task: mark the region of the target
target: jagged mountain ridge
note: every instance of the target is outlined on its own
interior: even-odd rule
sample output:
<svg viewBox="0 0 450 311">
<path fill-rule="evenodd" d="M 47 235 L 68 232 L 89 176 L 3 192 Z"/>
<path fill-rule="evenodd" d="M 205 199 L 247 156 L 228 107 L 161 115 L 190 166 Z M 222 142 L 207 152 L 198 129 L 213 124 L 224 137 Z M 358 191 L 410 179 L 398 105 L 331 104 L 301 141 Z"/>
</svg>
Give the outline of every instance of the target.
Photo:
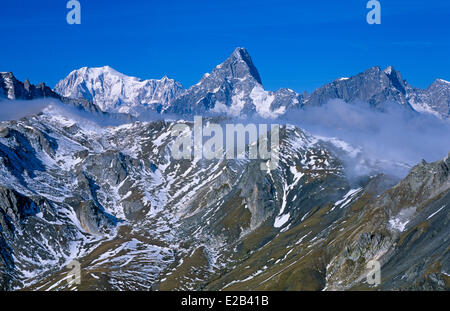
<svg viewBox="0 0 450 311">
<path fill-rule="evenodd" d="M 12 100 L 20 99 L 27 100 L 38 98 L 52 97 L 53 98 L 59 98 L 59 96 L 55 93 L 44 83 L 40 83 L 36 86 L 31 84 L 28 79 L 23 83 L 15 78 L 12 72 L 0 72 L 0 98 Z"/>
<path fill-rule="evenodd" d="M 299 94 L 289 89 L 281 89 L 275 92 L 264 90 L 262 80 L 247 50 L 243 48 L 237 48 L 228 59 L 203 76 L 199 82 L 185 91 L 178 82 L 168 79 L 143 81 L 119 73 L 109 67 L 95 68 L 84 68 L 74 71 L 56 85 L 55 91 L 69 97 L 81 97 L 91 100 L 107 111 L 116 111 L 129 112 L 136 115 L 147 109 L 161 113 L 196 114 L 208 112 L 218 114 L 227 114 L 232 116 L 256 114 L 266 118 L 272 118 L 286 113 L 292 109 L 308 106 L 324 105 L 331 99 L 341 99 L 347 102 L 365 101 L 375 108 L 382 109 L 385 104 L 398 104 L 421 113 L 430 113 L 447 119 L 450 114 L 450 83 L 438 78 L 429 88 L 423 90 L 411 87 L 391 65 L 383 71 L 378 67 L 373 67 L 355 76 L 338 79 L 319 88 L 311 94 Z"/>
<path fill-rule="evenodd" d="M 416 111 L 422 112 L 426 112 L 434 114 L 439 116 L 443 116 L 448 118 L 450 115 L 450 82 L 440 79 L 436 79 L 427 89 L 423 90 L 417 89 L 414 95 L 412 95 L 409 101 Z"/>
<path fill-rule="evenodd" d="M 0 73 L 0 89 L 3 93 L 3 98 L 7 100 L 19 100 L 46 99 L 55 99 L 67 104 L 71 105 L 81 110 L 93 113 L 100 113 L 101 111 L 98 107 L 88 100 L 81 98 L 75 99 L 65 98 L 56 93 L 43 83 L 40 83 L 36 86 L 30 83 L 28 79 L 23 83 L 15 78 L 15 76 L 10 72 L 3 73 Z"/>
<path fill-rule="evenodd" d="M 384 104 L 399 104 L 407 108 L 423 113 L 430 113 L 447 119 L 450 115 L 450 96 L 450 83 L 438 78 L 431 86 L 424 90 L 413 88 L 402 77 L 400 73 L 390 66 L 383 71 L 378 67 L 373 67 L 358 75 L 347 78 L 341 78 L 323 86 L 313 92 L 306 100 L 304 104 L 307 105 L 319 106 L 325 104 L 332 99 L 341 99 L 347 102 L 363 101 L 368 103 L 373 107 L 383 109 Z"/>
<path fill-rule="evenodd" d="M 323 86 L 313 92 L 307 99 L 307 104 L 316 106 L 326 104 L 327 101 L 334 98 L 342 99 L 347 102 L 358 100 L 366 102 L 375 107 L 388 101 L 394 102 L 403 105 L 408 105 L 406 98 L 408 86 L 406 82 L 402 78 L 400 73 L 396 71 L 393 67 L 389 67 L 382 71 L 379 67 L 372 67 L 364 72 L 349 78 L 341 78 Z"/>
</svg>

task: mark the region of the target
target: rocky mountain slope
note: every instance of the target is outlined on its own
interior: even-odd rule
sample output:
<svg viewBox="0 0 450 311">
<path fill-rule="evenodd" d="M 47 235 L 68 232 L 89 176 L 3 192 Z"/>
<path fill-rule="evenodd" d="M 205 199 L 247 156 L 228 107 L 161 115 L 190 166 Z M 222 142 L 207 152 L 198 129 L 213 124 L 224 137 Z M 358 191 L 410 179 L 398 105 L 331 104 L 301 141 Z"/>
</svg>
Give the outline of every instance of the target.
<svg viewBox="0 0 450 311">
<path fill-rule="evenodd" d="M 18 81 L 9 73 L 0 73 L 0 84 L 4 100 L 51 98 L 77 110 L 63 110 L 51 104 L 38 114 L 20 119 L 0 122 L 0 289 L 7 290 L 351 290 L 357 289 L 384 290 L 449 290 L 448 225 L 450 196 L 449 157 L 433 163 L 422 162 L 411 169 L 404 179 L 380 173 L 378 166 L 370 164 L 364 175 L 349 178 L 346 165 L 368 165 L 360 158 L 359 149 L 335 138 L 317 137 L 294 125 L 282 124 L 280 128 L 279 165 L 273 170 L 261 170 L 262 159 L 175 160 L 172 155 L 174 126 L 181 123 L 193 129 L 192 114 L 206 113 L 205 122 L 234 123 L 236 117 L 254 114 L 272 118 L 304 105 L 323 105 L 326 97 L 339 96 L 348 101 L 363 99 L 382 110 L 382 101 L 396 103 L 413 110 L 409 95 L 410 88 L 392 68 L 384 71 L 374 68 L 357 77 L 334 82 L 305 98 L 288 89 L 270 93 L 262 88 L 261 79 L 247 52 L 239 47 L 225 62 L 203 77 L 199 84 L 160 104 L 160 112 L 180 113 L 183 117 L 144 122 L 112 112 L 104 112 L 87 98 L 77 99 L 61 96 L 43 85 L 36 86 Z M 448 100 L 445 82 L 437 81 L 431 89 L 418 92 L 415 101 L 435 107 Z M 381 265 L 381 284 L 367 284 L 367 262 L 377 259 Z M 73 259 L 81 263 L 81 284 L 67 283 L 68 265 Z"/>
<path fill-rule="evenodd" d="M 436 163 L 417 165 L 400 184 L 395 177 L 376 175 L 351 181 L 346 178 L 342 164 L 333 151 L 335 147 L 291 125 L 281 129 L 280 166 L 269 173 L 260 170 L 258 161 L 243 160 L 175 161 L 170 156 L 172 122 L 131 123 L 116 127 L 80 126 L 68 118 L 48 110 L 35 117 L 2 123 L 0 143 L 1 149 L 2 265 L 3 287 L 9 289 L 62 289 L 70 287 L 64 280 L 67 272 L 64 266 L 74 258 L 82 263 L 82 281 L 77 289 L 316 289 L 353 289 L 367 286 L 362 278 L 366 261 L 376 258 L 382 262 L 382 289 L 448 289 L 448 258 L 445 250 L 448 246 L 448 158 Z"/>
<path fill-rule="evenodd" d="M 415 89 L 415 94 L 410 95 L 410 102 L 416 111 L 423 112 L 428 112 L 440 116 L 447 118 L 450 116 L 450 82 L 440 79 L 436 79 L 426 90 Z"/>
</svg>

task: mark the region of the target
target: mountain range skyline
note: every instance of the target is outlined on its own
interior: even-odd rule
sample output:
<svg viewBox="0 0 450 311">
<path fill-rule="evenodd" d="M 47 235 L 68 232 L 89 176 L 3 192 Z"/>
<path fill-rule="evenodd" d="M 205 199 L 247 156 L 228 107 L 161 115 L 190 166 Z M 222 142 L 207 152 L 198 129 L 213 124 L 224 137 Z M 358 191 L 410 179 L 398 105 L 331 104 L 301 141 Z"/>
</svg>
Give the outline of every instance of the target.
<svg viewBox="0 0 450 311">
<path fill-rule="evenodd" d="M 24 81 L 27 77 L 35 83 L 43 81 L 53 86 L 66 74 L 76 68 L 108 65 L 123 73 L 144 78 L 161 78 L 165 74 L 176 79 L 187 87 L 196 83 L 202 75 L 228 56 L 236 46 L 244 46 L 251 52 L 264 80 L 265 89 L 274 91 L 282 87 L 288 87 L 301 94 L 305 90 L 310 92 L 336 77 L 354 75 L 374 65 L 385 68 L 391 65 L 407 75 L 410 85 L 425 88 L 437 77 L 450 81 L 449 62 L 450 43 L 449 21 L 450 3 L 438 0 L 422 1 L 418 0 L 382 1 L 382 21 L 380 25 L 368 25 L 366 21 L 366 1 L 352 0 L 343 2 L 329 1 L 316 2 L 283 0 L 275 4 L 269 0 L 244 2 L 235 0 L 224 3 L 200 0 L 192 3 L 176 0 L 169 4 L 156 1 L 134 1 L 127 3 L 104 1 L 81 1 L 81 25 L 66 24 L 66 2 L 56 3 L 50 0 L 26 1 L 4 3 L 0 15 L 0 30 L 10 48 L 0 49 L 0 71 L 13 71 L 18 79 Z M 29 35 L 25 41 L 23 34 L 32 30 L 37 35 Z"/>
<path fill-rule="evenodd" d="M 437 77 L 427 88 L 422 89 L 411 86 L 403 77 L 401 73 L 392 66 L 382 69 L 377 65 L 355 75 L 346 77 L 338 77 L 311 92 L 298 93 L 286 87 L 273 91 L 267 90 L 258 69 L 246 48 L 237 47 L 230 56 L 211 70 L 203 74 L 199 82 L 187 88 L 177 81 L 166 76 L 160 79 L 152 79 L 144 80 L 121 73 L 109 66 L 90 68 L 86 66 L 72 71 L 64 78 L 60 80 L 52 90 L 43 83 L 38 84 L 36 88 L 41 89 L 50 97 L 59 98 L 81 99 L 90 102 L 105 112 L 123 113 L 138 116 L 144 112 L 171 113 L 176 115 L 209 113 L 220 114 L 224 113 L 233 116 L 257 115 L 266 118 L 273 118 L 282 115 L 293 109 L 311 106 L 323 106 L 331 100 L 339 99 L 348 103 L 363 101 L 380 110 L 389 102 L 398 104 L 416 112 L 430 114 L 447 119 L 450 115 L 450 105 L 448 99 L 450 92 L 450 82 Z M 32 96 L 29 89 L 34 87 L 28 79 L 23 83 L 16 79 L 13 73 L 1 73 L 0 89 L 8 99 L 28 99 Z M 16 91 L 8 86 L 19 84 Z"/>
<path fill-rule="evenodd" d="M 117 72 L 118 74 L 137 79 L 140 81 L 161 80 L 168 79 L 180 84 L 181 87 L 188 89 L 199 82 L 194 82 L 190 85 L 186 85 L 182 83 L 177 79 L 176 74 L 172 75 L 164 74 L 159 78 L 148 75 L 144 78 L 140 76 L 135 76 L 118 70 L 107 64 L 103 64 L 105 65 L 91 67 L 89 66 L 84 66 L 77 68 L 75 68 L 66 75 L 66 77 L 75 72 L 88 69 L 107 70 L 111 70 Z M 349 73 L 343 76 L 336 75 L 334 79 L 328 80 L 323 80 L 319 86 L 315 88 L 307 90 L 306 88 L 295 91 L 298 93 L 310 93 L 324 85 L 332 82 L 336 80 L 345 79 L 355 76 L 371 68 L 378 68 L 384 71 L 390 68 L 397 68 L 397 66 L 391 64 L 384 67 L 376 64 L 369 67 L 361 68 L 353 73 Z M 49 83 L 44 79 L 38 78 L 34 81 L 30 81 L 29 77 L 25 74 L 24 77 L 20 77 L 13 71 L 0 71 L 2 73 L 12 72 L 17 79 L 23 81 L 29 80 L 28 81 L 33 84 L 38 84 L 43 83 L 53 89 L 65 78 L 61 78 L 54 84 Z M 442 81 L 450 84 L 450 82 L 443 77 L 437 75 L 424 85 L 424 87 L 412 86 L 416 88 L 427 88 L 437 81 Z M 285 88 L 294 90 L 295 89 L 286 84 L 278 89 L 266 89 L 272 91 L 276 91 L 280 89 Z M 201 79 L 207 71 L 199 77 L 197 81 L 200 81 Z M 245 50 L 247 48 L 241 47 Z M 241 48 L 239 47 L 235 49 Z"/>
</svg>

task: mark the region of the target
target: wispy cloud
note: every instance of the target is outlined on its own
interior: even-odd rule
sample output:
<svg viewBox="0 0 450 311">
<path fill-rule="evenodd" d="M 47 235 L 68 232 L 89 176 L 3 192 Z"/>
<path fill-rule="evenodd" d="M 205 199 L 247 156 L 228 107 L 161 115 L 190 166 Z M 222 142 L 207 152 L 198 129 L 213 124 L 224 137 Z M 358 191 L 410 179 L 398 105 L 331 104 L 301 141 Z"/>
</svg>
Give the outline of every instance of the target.
<svg viewBox="0 0 450 311">
<path fill-rule="evenodd" d="M 8 100 L 0 100 L 0 121 L 4 121 L 15 120 L 28 116 L 36 114 L 42 111 L 46 107 L 51 104 L 51 101 L 42 99 L 38 99 L 36 100 L 16 100 L 12 101 Z"/>
<path fill-rule="evenodd" d="M 334 100 L 321 107 L 309 107 L 295 113 L 291 113 L 286 117 L 288 121 L 317 135 L 338 138 L 362 149 L 357 159 L 349 159 L 353 168 L 357 167 L 356 162 L 367 163 L 378 163 L 380 170 L 402 177 L 407 173 L 408 167 L 417 164 L 423 159 L 427 161 L 436 161 L 447 155 L 450 150 L 450 141 L 447 136 L 450 131 L 450 122 L 442 120 L 432 115 L 419 114 L 397 104 L 387 104 L 383 111 L 375 110 L 365 103 L 349 104 L 339 100 Z M 362 165 L 360 173 L 365 174 L 369 168 Z"/>
</svg>

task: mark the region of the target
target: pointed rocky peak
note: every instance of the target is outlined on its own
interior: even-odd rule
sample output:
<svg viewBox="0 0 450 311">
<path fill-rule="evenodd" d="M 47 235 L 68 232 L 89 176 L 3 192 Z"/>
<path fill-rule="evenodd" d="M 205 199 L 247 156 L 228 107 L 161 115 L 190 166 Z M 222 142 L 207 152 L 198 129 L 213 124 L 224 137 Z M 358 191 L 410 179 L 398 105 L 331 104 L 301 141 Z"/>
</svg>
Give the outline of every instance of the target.
<svg viewBox="0 0 450 311">
<path fill-rule="evenodd" d="M 383 70 L 378 66 L 374 66 L 372 67 L 371 67 L 365 71 L 357 75 L 358 76 L 363 76 L 370 79 L 376 78 L 377 79 L 383 79 L 386 77 L 393 81 L 397 81 L 403 83 L 402 77 L 399 71 L 395 70 L 394 66 L 389 66 Z"/>
<path fill-rule="evenodd" d="M 12 100 L 19 98 L 21 94 L 20 90 L 21 86 L 20 83 L 15 77 L 12 72 L 1 72 L 0 75 L 0 92 L 2 96 Z"/>
<path fill-rule="evenodd" d="M 251 57 L 246 49 L 241 47 L 239 47 L 235 49 L 231 56 L 232 57 L 236 59 L 238 59 L 245 62 L 250 67 L 254 66 Z"/>
<path fill-rule="evenodd" d="M 378 81 L 381 71 L 380 67 L 376 66 L 369 68 L 363 72 L 357 74 L 353 76 L 345 77 L 341 77 L 336 79 L 330 83 L 328 84 L 335 84 L 342 85 L 346 83 L 347 82 L 361 81 L 372 80 L 377 79 Z"/>
<path fill-rule="evenodd" d="M 416 111 L 434 114 L 435 115 L 441 118 L 442 117 L 446 119 L 450 118 L 450 107 L 449 103 L 450 93 L 450 83 L 445 80 L 440 79 L 436 79 L 431 85 L 424 89 L 415 88 L 413 91 L 413 96 L 414 102 L 412 103 L 413 107 Z"/>
<path fill-rule="evenodd" d="M 445 96 L 445 94 L 450 94 L 450 82 L 447 81 L 442 79 L 436 79 L 427 89 L 423 90 L 423 93 L 430 93 L 434 95 L 435 96 Z"/>
<path fill-rule="evenodd" d="M 281 91 L 276 93 L 265 91 L 262 85 L 260 76 L 247 50 L 243 48 L 236 48 L 232 53 L 224 62 L 217 66 L 209 73 L 204 74 L 199 82 L 190 88 L 179 97 L 175 99 L 171 107 L 167 107 L 166 112 L 184 114 L 211 112 L 221 114 L 227 114 L 235 116 L 246 116 L 256 113 L 262 116 L 272 116 L 276 114 L 281 114 L 289 106 L 299 104 L 298 94 L 294 92 Z M 273 112 L 274 106 L 277 111 Z"/>
<path fill-rule="evenodd" d="M 11 72 L 0 72 L 0 77 L 5 78 L 9 78 L 7 77 L 11 78 L 14 77 L 13 73 Z"/>
<path fill-rule="evenodd" d="M 402 78 L 401 74 L 391 66 L 383 70 L 378 66 L 374 66 L 354 76 L 347 78 L 340 78 L 317 89 L 307 98 L 307 105 L 322 105 L 327 103 L 332 99 L 341 99 L 347 102 L 352 102 L 361 101 L 369 103 L 373 107 L 382 107 L 387 102 L 395 102 L 401 104 L 407 104 L 406 99 L 407 90 L 411 87 Z"/>
<path fill-rule="evenodd" d="M 15 85 L 18 81 L 12 72 L 1 72 L 0 75 L 0 84 L 3 84 L 4 86 L 4 87 L 8 85 L 11 86 Z"/>
<path fill-rule="evenodd" d="M 237 47 L 233 52 L 223 63 L 219 65 L 209 74 L 202 78 L 210 78 L 208 79 L 217 78 L 228 79 L 230 80 L 235 79 L 244 80 L 249 78 L 255 80 L 257 83 L 262 84 L 261 78 L 257 69 L 252 60 L 251 56 L 245 48 Z"/>
<path fill-rule="evenodd" d="M 369 68 L 364 72 L 381 72 L 381 68 L 378 66 L 373 66 Z"/>
<path fill-rule="evenodd" d="M 431 86 L 448 87 L 450 87 L 450 82 L 442 79 L 440 79 L 439 78 L 435 80 Z"/>
<path fill-rule="evenodd" d="M 406 86 L 405 82 L 403 81 L 401 73 L 394 68 L 393 66 L 389 66 L 383 70 L 378 66 L 375 66 L 368 69 L 364 72 L 357 76 L 361 75 L 369 79 L 373 79 L 378 80 L 376 79 L 386 80 L 386 76 L 390 82 L 403 93 Z"/>
<path fill-rule="evenodd" d="M 27 92 L 31 92 L 30 91 L 31 84 L 28 78 L 27 77 L 24 83 L 24 87 Z"/>
<path fill-rule="evenodd" d="M 45 97 L 59 98 L 59 96 L 55 93 L 47 86 L 43 83 L 36 85 L 31 84 L 28 78 L 23 82 L 16 79 L 14 75 L 10 72 L 6 73 L 0 73 L 0 89 L 3 91 L 0 91 L 5 97 L 11 100 L 27 100 Z"/>
<path fill-rule="evenodd" d="M 384 70 L 383 71 L 385 74 L 390 75 L 394 72 L 395 72 L 395 70 L 393 66 L 389 66 Z"/>
<path fill-rule="evenodd" d="M 382 71 L 380 67 L 378 66 L 374 66 L 369 68 L 363 72 L 357 75 L 357 76 L 364 75 L 364 76 L 369 75 L 379 75 Z"/>
<path fill-rule="evenodd" d="M 262 84 L 262 81 L 258 71 L 252 60 L 251 56 L 245 48 L 237 48 L 233 53 L 233 55 L 237 55 L 247 66 L 253 78 L 260 84 Z"/>
<path fill-rule="evenodd" d="M 387 75 L 388 77 L 397 79 L 402 80 L 401 77 L 401 73 L 394 68 L 393 66 L 388 66 L 387 68 L 383 70 L 383 73 Z"/>
<path fill-rule="evenodd" d="M 389 79 L 394 87 L 399 90 L 402 94 L 406 94 L 406 85 L 402 78 L 401 74 L 400 72 L 395 70 L 393 66 L 389 66 L 384 70 L 383 71 Z"/>
<path fill-rule="evenodd" d="M 148 81 L 152 81 L 156 83 L 160 83 L 162 85 L 173 85 L 179 89 L 184 89 L 181 83 L 177 81 L 174 79 L 172 79 L 166 75 L 164 75 L 161 79 L 157 80 L 145 80 Z"/>
</svg>

